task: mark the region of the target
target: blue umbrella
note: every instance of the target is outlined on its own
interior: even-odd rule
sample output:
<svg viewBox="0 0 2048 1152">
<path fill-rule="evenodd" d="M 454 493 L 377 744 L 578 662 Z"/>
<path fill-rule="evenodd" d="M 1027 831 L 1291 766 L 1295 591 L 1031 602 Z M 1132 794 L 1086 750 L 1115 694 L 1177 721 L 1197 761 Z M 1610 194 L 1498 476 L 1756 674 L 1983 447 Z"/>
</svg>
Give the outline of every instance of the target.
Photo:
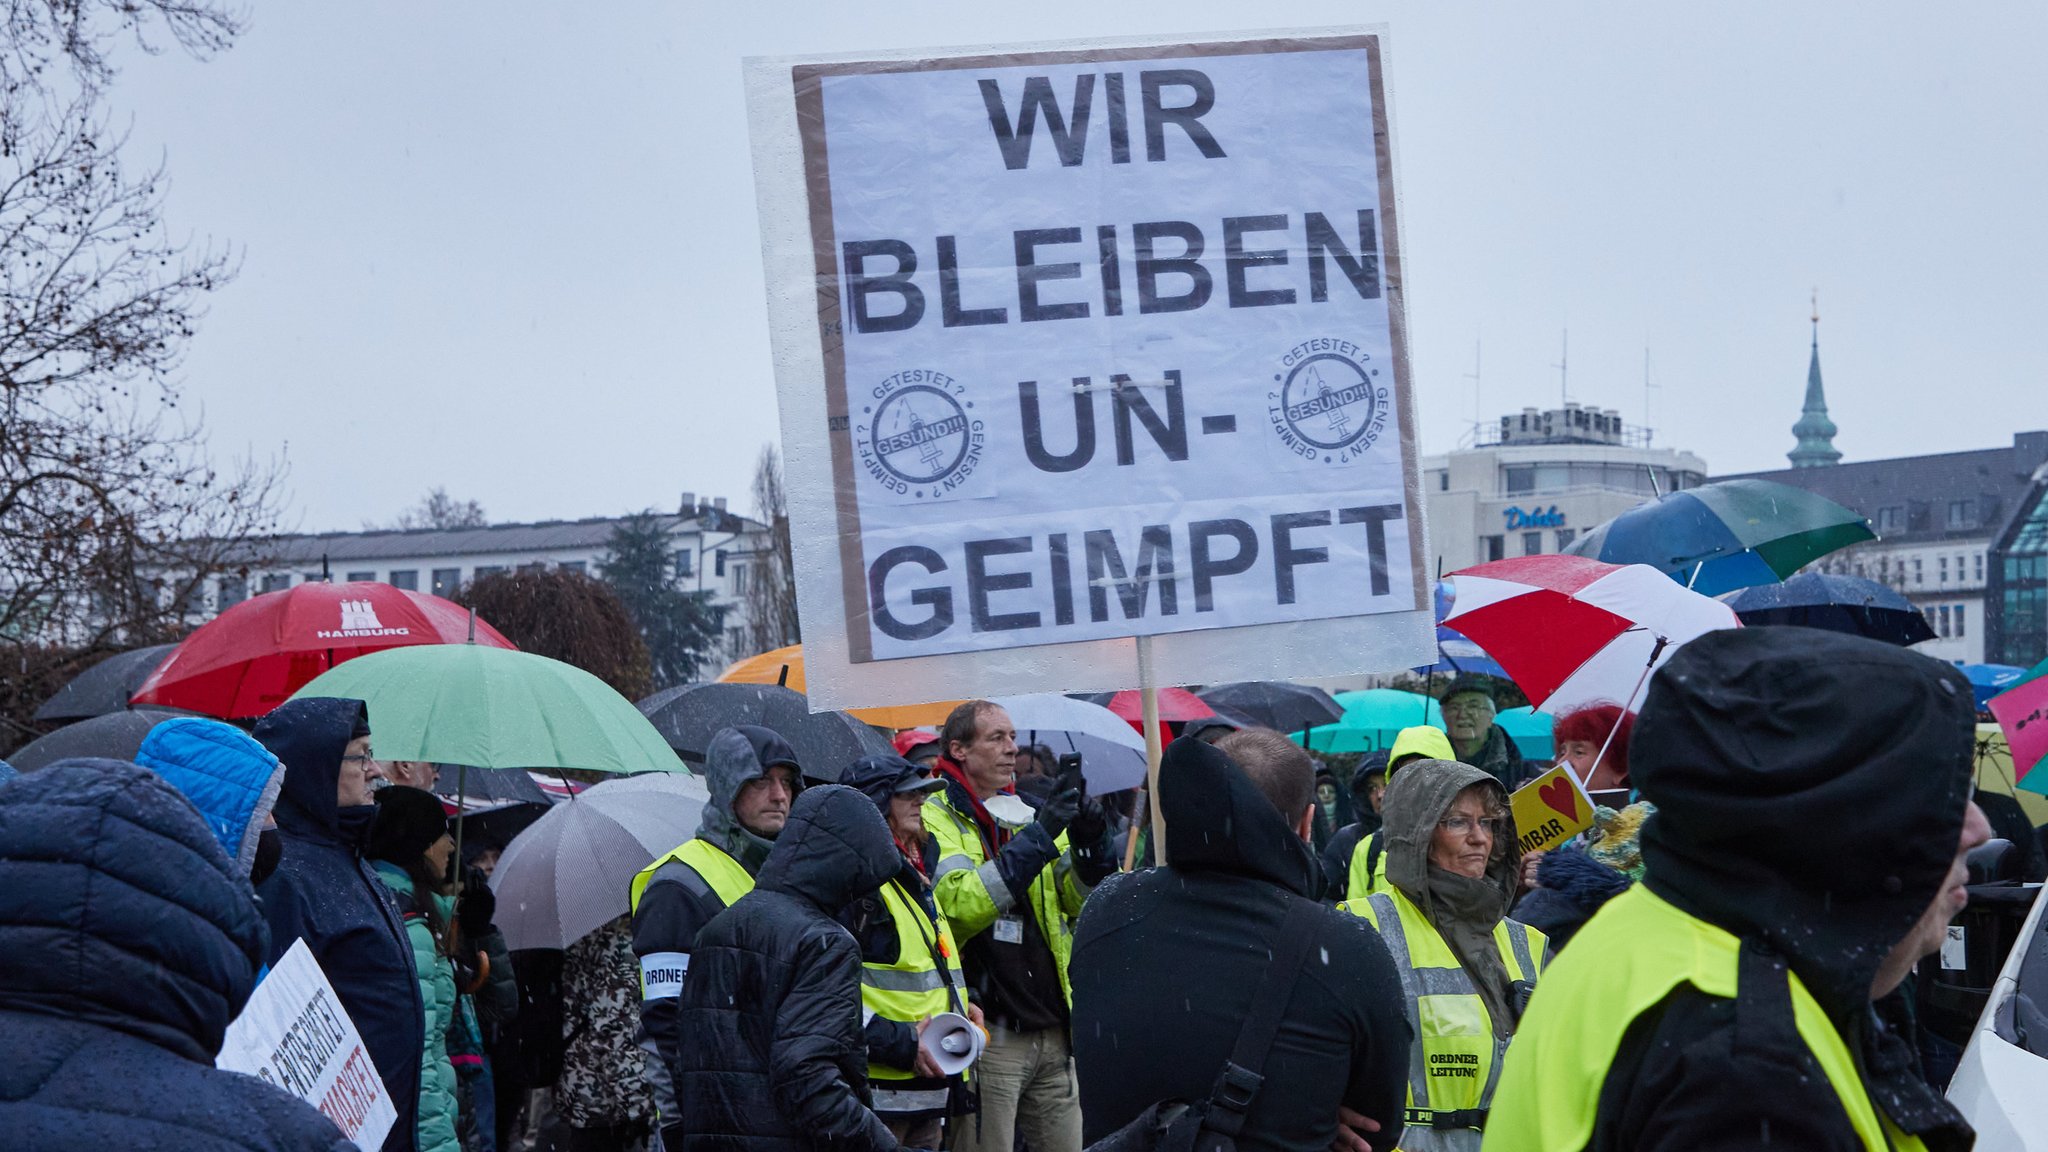
<svg viewBox="0 0 2048 1152">
<path fill-rule="evenodd" d="M 1721 597 L 1747 625 L 1793 625 L 1831 630 L 1905 646 L 1936 638 L 1923 613 L 1899 592 L 1883 584 L 1858 577 L 1804 572 L 1781 583 L 1745 588 Z"/>
<path fill-rule="evenodd" d="M 1492 676 L 1504 680 L 1511 680 L 1503 668 L 1475 643 L 1455 630 L 1442 624 L 1454 599 L 1454 591 L 1448 583 L 1440 580 L 1435 585 L 1433 597 L 1439 658 L 1434 664 L 1415 667 L 1414 672 L 1419 675 L 1440 674 L 1450 676 L 1473 674 Z"/>
<path fill-rule="evenodd" d="M 1969 680 L 1972 686 L 1976 707 L 1980 711 L 1987 710 L 1990 698 L 2018 684 L 2029 673 L 2026 668 L 2001 664 L 1970 664 L 1957 661 L 1957 666 Z"/>
</svg>

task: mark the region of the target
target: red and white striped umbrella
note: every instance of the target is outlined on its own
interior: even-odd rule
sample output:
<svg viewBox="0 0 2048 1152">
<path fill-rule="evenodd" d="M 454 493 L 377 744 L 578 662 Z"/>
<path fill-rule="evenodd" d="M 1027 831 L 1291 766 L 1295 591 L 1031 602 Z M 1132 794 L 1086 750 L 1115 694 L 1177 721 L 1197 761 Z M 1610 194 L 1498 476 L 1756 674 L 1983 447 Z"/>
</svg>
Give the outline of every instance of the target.
<svg viewBox="0 0 2048 1152">
<path fill-rule="evenodd" d="M 1556 715 L 1593 702 L 1612 702 L 1632 711 L 1641 705 L 1636 693 L 1647 672 L 1668 659 L 1678 646 L 1708 631 L 1742 626 L 1729 605 L 1687 589 L 1650 565 L 1617 566 L 1570 555 L 1537 555 L 1498 561 L 1463 569 L 1448 576 L 1453 598 L 1443 622 L 1480 646 L 1501 665 L 1538 710 Z"/>
</svg>

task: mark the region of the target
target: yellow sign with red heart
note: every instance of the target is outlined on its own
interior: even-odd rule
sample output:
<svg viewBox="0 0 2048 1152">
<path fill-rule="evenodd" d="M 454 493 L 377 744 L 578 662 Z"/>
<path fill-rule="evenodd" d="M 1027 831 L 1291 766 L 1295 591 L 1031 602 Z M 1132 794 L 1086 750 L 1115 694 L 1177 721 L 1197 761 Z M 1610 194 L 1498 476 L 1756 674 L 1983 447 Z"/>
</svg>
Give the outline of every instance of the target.
<svg viewBox="0 0 2048 1152">
<path fill-rule="evenodd" d="M 1522 855 L 1548 850 L 1593 826 L 1594 804 L 1568 764 L 1561 764 L 1514 791 L 1509 800 Z"/>
</svg>

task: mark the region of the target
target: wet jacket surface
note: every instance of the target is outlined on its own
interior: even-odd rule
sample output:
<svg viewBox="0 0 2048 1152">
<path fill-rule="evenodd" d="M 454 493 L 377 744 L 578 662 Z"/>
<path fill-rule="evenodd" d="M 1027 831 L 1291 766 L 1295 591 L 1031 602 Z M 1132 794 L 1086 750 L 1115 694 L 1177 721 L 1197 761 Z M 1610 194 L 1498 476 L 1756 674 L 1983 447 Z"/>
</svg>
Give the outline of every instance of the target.
<svg viewBox="0 0 2048 1152">
<path fill-rule="evenodd" d="M 361 850 L 375 806 L 342 811 L 337 805 L 337 789 L 342 755 L 364 711 L 361 701 L 313 698 L 288 701 L 258 723 L 254 735 L 286 765 L 284 785 L 274 813 L 285 847 L 277 869 L 258 890 L 270 932 L 270 963 L 274 964 L 296 939 L 304 939 L 358 1030 L 397 1110 L 398 1120 L 383 1147 L 392 1150 L 413 1148 L 418 1107 L 424 1014 L 411 947 L 398 907 Z"/>
<path fill-rule="evenodd" d="M 422 1001 L 424 1045 L 419 1060 L 421 1084 L 417 1125 L 419 1152 L 459 1152 L 458 1127 L 457 1078 L 449 1056 L 447 1037 L 456 1016 L 457 993 L 453 967 L 437 946 L 434 932 L 412 878 L 399 866 L 379 859 L 373 865 L 382 882 L 391 890 L 403 914 Z M 452 919 L 454 903 L 451 897 L 430 893 L 424 898 L 434 900 L 443 924 Z"/>
<path fill-rule="evenodd" d="M 834 912 L 886 882 L 900 867 L 900 854 L 873 802 L 851 788 L 822 785 L 800 794 L 752 890 L 700 931 L 679 1001 L 679 1026 L 693 1039 L 683 1051 L 676 1086 L 684 1150 L 792 1149 L 893 1150 L 898 1144 L 868 1106 L 867 1050 L 861 1026 L 860 953 L 852 935 L 834 919 Z"/>
<path fill-rule="evenodd" d="M 1209 1093 L 1238 1036 L 1290 904 L 1319 897 L 1323 878 L 1311 851 L 1245 774 L 1211 746 L 1183 738 L 1168 748 L 1160 784 L 1170 866 L 1112 876 L 1091 896 L 1080 918 L 1072 969 L 1076 1022 L 1073 1039 L 1087 1142 L 1101 1139 L 1161 1099 L 1200 1099 Z M 1383 1123 L 1373 1147 L 1391 1149 L 1399 1136 L 1411 1037 L 1392 960 L 1384 943 L 1363 920 L 1326 907 L 1305 970 L 1291 976 L 1292 992 L 1238 1147 L 1322 1152 L 1336 1135 L 1338 1105 L 1347 1105 Z"/>
<path fill-rule="evenodd" d="M 1921 1079 L 1909 1039 L 1886 1029 L 1868 996 L 1880 963 L 1936 896 L 1956 850 L 1968 795 L 1974 719 L 1969 684 L 1952 668 L 1918 654 L 1829 632 L 1775 626 L 1711 633 L 1689 643 L 1653 677 L 1632 741 L 1631 777 L 1657 808 L 1642 830 L 1643 883 L 1658 899 L 1741 940 L 1744 952 L 1782 960 L 1811 994 L 1852 1054 L 1870 1100 L 1900 1128 L 1936 1149 L 1968 1147 L 1971 1136 L 1959 1114 Z M 1791 1025 L 1789 996 L 1759 979 L 1733 997 L 1713 997 L 1685 984 L 1631 1023 L 1601 1085 L 1588 1147 L 1603 1149 L 1863 1149 L 1837 1094 Z M 1580 941 L 1552 965 L 1614 964 Z M 1518 1055 L 1540 1063 L 1541 1046 L 1514 1053 L 1496 1101 L 1530 1086 L 1513 1082 Z"/>
<path fill-rule="evenodd" d="M 174 788 L 150 772 L 116 761 L 62 761 L 0 788 L 0 1035 L 7 1051 L 0 1061 L 0 1145 L 12 1152 L 112 1152 L 131 1149 L 189 1152 L 235 1149 L 322 1152 L 351 1148 L 332 1123 L 303 1101 L 254 1078 L 213 1068 L 227 1026 L 249 997 L 267 946 L 264 928 L 247 887 L 201 817 Z"/>
<path fill-rule="evenodd" d="M 733 802 L 746 783 L 762 778 L 772 764 L 796 764 L 793 751 L 774 732 L 749 725 L 718 731 L 707 748 L 705 774 L 708 795 L 696 837 L 732 857 L 750 874 L 759 871 L 773 844 L 741 826 L 733 815 Z M 631 914 L 632 950 L 639 958 L 669 954 L 688 958 L 701 929 L 728 906 L 718 892 L 686 862 L 670 861 L 657 867 Z M 641 999 L 641 1042 L 657 1108 L 672 1140 L 682 1134 L 671 1127 L 677 1112 L 673 1083 L 684 1040 L 676 1025 L 676 999 L 673 995 Z"/>
</svg>

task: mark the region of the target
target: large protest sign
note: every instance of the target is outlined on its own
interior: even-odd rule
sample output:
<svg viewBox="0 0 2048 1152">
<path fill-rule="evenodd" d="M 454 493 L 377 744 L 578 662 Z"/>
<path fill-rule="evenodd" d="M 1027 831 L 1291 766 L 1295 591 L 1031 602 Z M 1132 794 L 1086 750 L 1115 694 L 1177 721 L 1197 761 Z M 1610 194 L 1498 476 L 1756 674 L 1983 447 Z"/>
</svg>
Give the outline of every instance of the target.
<svg viewBox="0 0 2048 1152">
<path fill-rule="evenodd" d="M 812 705 L 1133 683 L 1128 637 L 1154 636 L 1159 676 L 1168 681 L 1375 670 L 1428 661 L 1428 597 L 1381 37 L 1363 32 L 1208 42 L 1028 47 L 977 55 L 750 62 L 749 80 Z"/>
<path fill-rule="evenodd" d="M 229 1026 L 216 1067 L 252 1075 L 289 1092 L 320 1109 L 360 1149 L 378 1149 L 396 1120 L 396 1111 L 356 1029 L 304 941 L 296 941 L 257 988 L 242 1012 Z"/>
</svg>

